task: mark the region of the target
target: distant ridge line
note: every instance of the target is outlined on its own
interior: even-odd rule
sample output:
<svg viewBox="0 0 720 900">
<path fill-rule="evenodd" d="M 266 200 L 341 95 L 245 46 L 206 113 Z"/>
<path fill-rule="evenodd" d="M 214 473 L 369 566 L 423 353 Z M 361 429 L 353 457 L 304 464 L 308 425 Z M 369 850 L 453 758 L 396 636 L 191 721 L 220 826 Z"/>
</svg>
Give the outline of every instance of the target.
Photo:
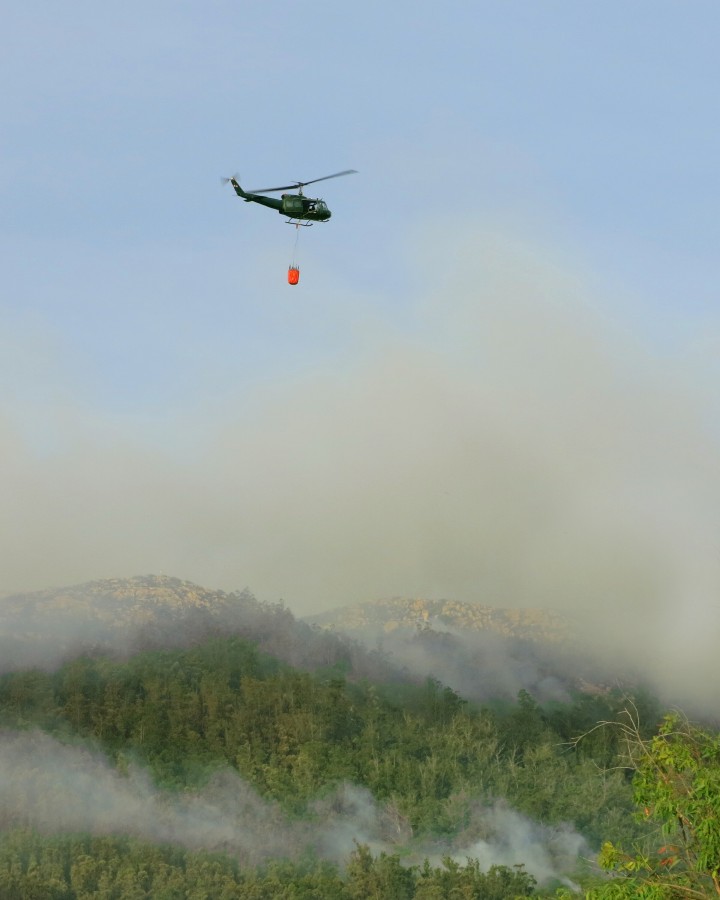
<svg viewBox="0 0 720 900">
<path fill-rule="evenodd" d="M 372 628 L 381 629 L 387 633 L 403 628 L 432 627 L 437 630 L 456 628 L 475 631 L 492 631 L 505 636 L 548 641 L 564 641 L 572 638 L 575 632 L 575 624 L 571 618 L 558 611 L 533 607 L 505 608 L 454 600 L 392 597 L 363 602 L 333 609 L 317 615 L 305 617 L 306 621 L 325 627 L 351 631 Z"/>
</svg>

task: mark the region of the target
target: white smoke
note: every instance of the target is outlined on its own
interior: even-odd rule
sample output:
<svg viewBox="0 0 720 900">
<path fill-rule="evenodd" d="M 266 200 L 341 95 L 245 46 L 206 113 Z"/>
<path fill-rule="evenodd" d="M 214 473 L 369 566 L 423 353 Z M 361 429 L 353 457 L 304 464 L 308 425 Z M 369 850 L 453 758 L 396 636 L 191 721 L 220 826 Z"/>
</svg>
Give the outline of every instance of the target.
<svg viewBox="0 0 720 900">
<path fill-rule="evenodd" d="M 521 865 L 536 878 L 541 885 L 553 881 L 559 881 L 572 889 L 580 889 L 566 874 L 577 869 L 579 860 L 590 855 L 590 850 L 584 838 L 569 825 L 551 826 L 535 823 L 503 803 L 499 802 L 480 811 L 479 818 L 486 835 L 461 851 L 454 851 L 456 861 L 463 862 L 468 858 L 477 859 L 482 870 L 494 865 L 502 865 L 510 867 Z"/>
<path fill-rule="evenodd" d="M 412 834 L 392 802 L 381 806 L 366 789 L 350 784 L 341 785 L 311 805 L 309 819 L 290 820 L 277 803 L 262 799 L 240 776 L 228 770 L 217 772 L 202 790 L 177 792 L 159 790 L 141 768 L 131 765 L 123 775 L 101 754 L 86 747 L 67 745 L 40 731 L 0 734 L 0 829 L 25 825 L 46 833 L 90 833 L 94 835 L 130 835 L 146 841 L 176 843 L 188 849 L 226 852 L 239 858 L 246 864 L 256 864 L 271 858 L 297 858 L 309 849 L 339 864 L 347 859 L 358 843 L 368 845 L 373 852 L 395 852 Z M 574 869 L 580 852 L 585 850 L 584 840 L 571 829 L 541 827 L 501 804 L 475 813 L 485 837 L 465 850 L 452 852 L 459 859 L 477 857 L 482 866 L 522 864 L 542 882 Z M 437 845 L 413 844 L 413 860 L 437 854 Z"/>
<path fill-rule="evenodd" d="M 400 326 L 391 319 L 371 321 L 360 298 L 337 296 L 327 308 L 335 327 L 354 334 L 342 359 L 329 356 L 301 369 L 242 381 L 229 363 L 224 394 L 188 399 L 185 409 L 161 415 L 155 423 L 142 407 L 129 417 L 93 408 L 64 369 L 62 357 L 46 355 L 41 379 L 25 369 L 23 399 L 0 396 L 3 588 L 8 591 L 144 572 L 162 572 L 230 590 L 247 585 L 263 600 L 285 599 L 299 614 L 381 596 L 448 597 L 500 606 L 548 607 L 595 615 L 592 632 L 604 655 L 619 649 L 675 691 L 715 704 L 720 661 L 713 642 L 720 626 L 720 472 L 713 384 L 689 343 L 690 358 L 661 359 L 589 286 L 593 279 L 547 259 L 549 255 L 472 227 L 427 235 L 418 256 L 430 277 Z M 47 336 L 24 336 L 31 345 L 14 355 L 33 360 Z M 17 375 L 9 364 L 7 383 Z"/>
<path fill-rule="evenodd" d="M 244 862 L 254 864 L 270 858 L 296 858 L 309 849 L 340 863 L 347 858 L 359 842 L 376 851 L 391 849 L 389 816 L 366 789 L 348 784 L 341 785 L 312 805 L 310 818 L 301 821 L 290 819 L 276 802 L 265 800 L 235 772 L 227 769 L 216 772 L 201 790 L 177 792 L 162 790 L 154 786 L 146 771 L 135 765 L 128 766 L 124 774 L 111 766 L 104 755 L 85 747 L 65 744 L 40 731 L 0 734 L 0 827 L 30 826 L 46 833 L 88 832 L 94 835 L 128 834 L 146 841 L 175 843 L 192 850 L 223 851 L 240 857 Z"/>
<path fill-rule="evenodd" d="M 149 841 L 177 843 L 189 849 L 227 850 L 252 863 L 268 857 L 286 855 L 288 848 L 309 837 L 290 824 L 277 805 L 264 801 L 241 779 L 228 772 L 217 773 L 202 791 L 195 793 L 164 792 L 154 787 L 147 773 L 132 765 L 125 776 L 110 767 L 105 757 L 84 747 L 66 745 L 41 732 L 4 734 L 0 739 L 0 815 L 2 826 L 27 825 L 45 832 L 88 832 L 94 835 L 127 834 Z"/>
</svg>

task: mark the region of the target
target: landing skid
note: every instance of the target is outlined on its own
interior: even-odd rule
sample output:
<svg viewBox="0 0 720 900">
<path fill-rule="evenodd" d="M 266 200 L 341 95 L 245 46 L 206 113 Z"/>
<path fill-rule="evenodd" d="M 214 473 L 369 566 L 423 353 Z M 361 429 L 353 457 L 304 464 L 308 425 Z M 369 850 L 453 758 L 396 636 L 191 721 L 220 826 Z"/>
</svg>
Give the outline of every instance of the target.
<svg viewBox="0 0 720 900">
<path fill-rule="evenodd" d="M 285 224 L 295 225 L 295 227 L 310 227 L 314 224 L 311 222 L 303 222 L 299 220 L 287 219 Z"/>
</svg>

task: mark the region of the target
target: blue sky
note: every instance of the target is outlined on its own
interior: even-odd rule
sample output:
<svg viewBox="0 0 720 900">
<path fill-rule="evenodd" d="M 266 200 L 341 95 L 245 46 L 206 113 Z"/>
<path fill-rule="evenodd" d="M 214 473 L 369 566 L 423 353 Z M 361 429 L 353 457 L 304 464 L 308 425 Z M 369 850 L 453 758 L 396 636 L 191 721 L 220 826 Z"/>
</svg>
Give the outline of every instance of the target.
<svg viewBox="0 0 720 900">
<path fill-rule="evenodd" d="M 3 590 L 13 591 L 102 577 L 163 571 L 219 588 L 251 587 L 264 600 L 283 598 L 299 612 L 378 596 L 413 593 L 514 605 L 636 605 L 640 615 L 654 604 L 665 623 L 682 601 L 705 631 L 720 579 L 717 569 L 718 256 L 718 6 L 709 2 L 454 2 L 339 5 L 330 2 L 57 4 L 30 1 L 4 10 L 0 52 L 2 291 L 0 299 L 0 425 L 3 441 Z M 296 233 L 276 213 L 240 202 L 219 177 L 238 172 L 247 188 L 317 178 L 347 167 L 360 173 L 317 186 L 334 218 L 299 234 L 300 286 L 285 283 Z"/>
<path fill-rule="evenodd" d="M 107 404 L 137 401 L 133 391 L 118 384 L 119 356 L 132 349 L 151 358 L 139 365 L 160 405 L 176 402 L 154 339 L 163 322 L 168 360 L 184 367 L 187 335 L 199 336 L 225 354 L 241 349 L 261 365 L 299 356 L 297 328 L 310 355 L 338 338 L 296 320 L 284 335 L 268 306 L 298 302 L 283 283 L 293 239 L 277 215 L 245 205 L 218 189 L 220 175 L 239 171 L 249 187 L 312 178 L 352 165 L 361 175 L 321 186 L 336 215 L 331 225 L 301 236 L 302 291 L 335 290 L 345 285 L 362 294 L 392 286 L 394 314 L 411 307 L 418 265 L 406 255 L 422 225 L 439 221 L 451 229 L 471 221 L 494 222 L 575 258 L 638 310 L 635 325 L 653 339 L 685 338 L 714 314 L 718 232 L 715 211 L 719 142 L 715 111 L 718 68 L 714 44 L 717 8 L 709 3 L 576 4 L 571 2 L 451 3 L 424 9 L 411 2 L 339 8 L 336 4 L 130 3 L 111 11 L 90 3 L 30 3 L 8 11 L 1 67 L 3 79 L 2 229 L 7 254 L 8 316 L 41 319 L 67 347 Z M 388 315 L 385 296 L 376 304 Z"/>
</svg>

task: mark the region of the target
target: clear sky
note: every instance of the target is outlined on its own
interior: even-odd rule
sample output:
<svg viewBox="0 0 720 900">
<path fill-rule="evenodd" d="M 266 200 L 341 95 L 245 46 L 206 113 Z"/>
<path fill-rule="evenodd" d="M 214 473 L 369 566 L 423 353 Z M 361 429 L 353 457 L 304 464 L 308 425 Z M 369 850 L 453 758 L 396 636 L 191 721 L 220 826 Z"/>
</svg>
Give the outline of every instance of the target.
<svg viewBox="0 0 720 900">
<path fill-rule="evenodd" d="M 504 604 L 653 609 L 664 628 L 681 603 L 688 633 L 706 632 L 718 592 L 719 239 L 718 6 L 716 2 L 525 0 L 502 2 L 193 2 L 29 2 L 5 5 L 0 36 L 0 254 L 1 590 L 17 591 L 105 577 L 163 572 L 225 589 L 249 587 L 263 600 L 283 599 L 298 612 L 393 594 L 444 596 Z M 347 167 L 360 173 L 317 185 L 334 218 L 299 234 L 300 285 L 285 283 L 296 233 L 274 212 L 241 202 L 219 178 L 237 172 L 247 189 L 316 178 Z"/>
</svg>

